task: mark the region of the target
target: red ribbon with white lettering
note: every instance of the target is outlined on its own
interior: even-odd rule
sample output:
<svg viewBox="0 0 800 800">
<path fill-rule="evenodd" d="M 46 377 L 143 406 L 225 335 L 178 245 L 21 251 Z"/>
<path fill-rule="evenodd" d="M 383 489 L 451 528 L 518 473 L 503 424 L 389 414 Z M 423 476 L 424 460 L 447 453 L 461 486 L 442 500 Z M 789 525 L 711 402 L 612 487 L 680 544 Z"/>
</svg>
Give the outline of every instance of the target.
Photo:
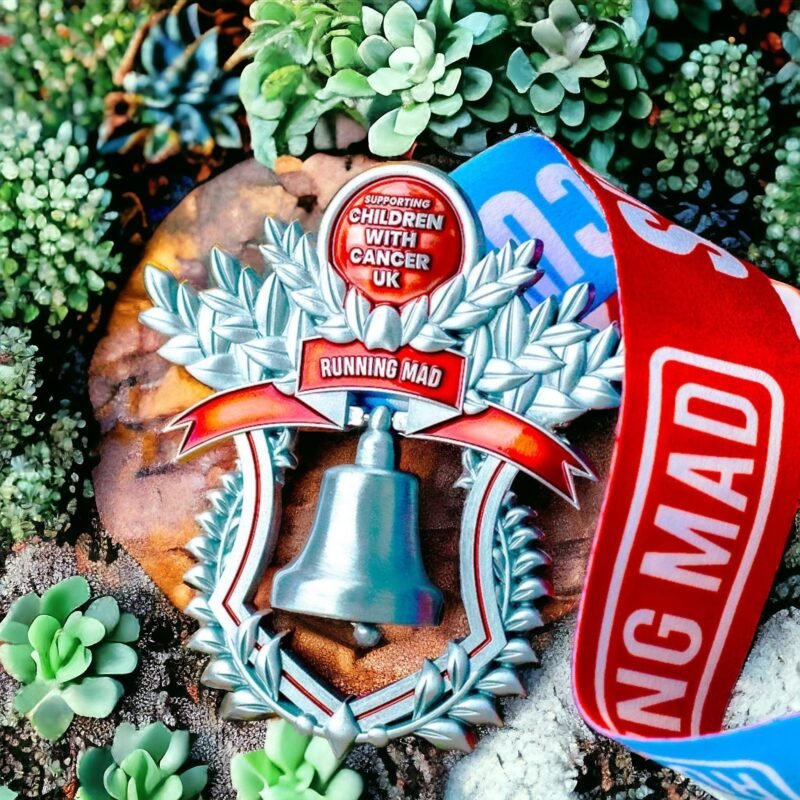
<svg viewBox="0 0 800 800">
<path fill-rule="evenodd" d="M 800 472 L 794 462 L 800 446 L 800 349 L 786 290 L 777 288 L 762 272 L 664 219 L 603 181 L 577 162 L 571 162 L 600 200 L 610 230 L 617 267 L 625 348 L 625 383 L 615 454 L 581 604 L 574 663 L 574 690 L 581 713 L 593 727 L 617 737 L 684 737 L 720 731 L 725 709 L 746 655 L 783 552 L 800 496 Z"/>
</svg>

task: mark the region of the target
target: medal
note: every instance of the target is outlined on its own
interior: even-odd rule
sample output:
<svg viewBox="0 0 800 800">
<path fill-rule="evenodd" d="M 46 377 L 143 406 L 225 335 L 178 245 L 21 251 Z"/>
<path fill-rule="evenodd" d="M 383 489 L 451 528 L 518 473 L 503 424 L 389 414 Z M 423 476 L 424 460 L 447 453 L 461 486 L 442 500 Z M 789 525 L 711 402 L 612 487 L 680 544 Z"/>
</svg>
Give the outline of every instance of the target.
<svg viewBox="0 0 800 800">
<path fill-rule="evenodd" d="M 278 714 L 306 733 L 327 737 L 337 755 L 363 741 L 379 746 L 413 733 L 443 748 L 469 750 L 475 743 L 474 725 L 500 723 L 495 698 L 523 692 L 516 668 L 536 660 L 525 635 L 542 624 L 536 602 L 550 593 L 547 557 L 531 509 L 518 501 L 511 486 L 523 471 L 577 506 L 575 477 L 592 478 L 591 469 L 556 429 L 590 409 L 616 406 L 622 366 L 616 327 L 598 331 L 580 320 L 593 301 L 588 284 L 573 285 L 560 299 L 527 300 L 540 272 L 541 243 L 533 239 L 483 251 L 478 223 L 467 199 L 445 173 L 406 162 L 371 168 L 346 185 L 327 208 L 317 241 L 295 223 L 266 219 L 263 277 L 217 249 L 210 256 L 215 288 L 197 293 L 150 266 L 144 279 L 156 307 L 142 314 L 143 322 L 174 337 L 159 351 L 218 392 L 174 419 L 171 427 L 185 430 L 180 456 L 232 435 L 240 465 L 209 497 L 209 508 L 199 519 L 203 532 L 188 545 L 198 563 L 185 578 L 199 592 L 187 609 L 202 625 L 190 645 L 212 657 L 202 681 L 226 692 L 222 712 L 229 719 L 251 719 Z M 290 615 L 351 624 L 354 643 L 364 650 L 382 646 L 382 626 L 434 626 L 440 623 L 444 598 L 423 564 L 419 536 L 419 478 L 395 465 L 404 437 L 446 442 L 462 447 L 464 472 L 453 492 L 466 490 L 460 533 L 460 592 L 470 632 L 401 679 L 357 697 L 346 698 L 305 664 L 291 648 L 291 637 L 271 628 L 269 612 L 256 611 L 252 601 L 281 536 L 281 493 L 286 470 L 294 468 L 296 438 L 316 431 L 360 433 L 355 463 L 332 466 L 321 478 L 313 527 L 297 559 L 273 575 L 269 606 Z"/>
</svg>

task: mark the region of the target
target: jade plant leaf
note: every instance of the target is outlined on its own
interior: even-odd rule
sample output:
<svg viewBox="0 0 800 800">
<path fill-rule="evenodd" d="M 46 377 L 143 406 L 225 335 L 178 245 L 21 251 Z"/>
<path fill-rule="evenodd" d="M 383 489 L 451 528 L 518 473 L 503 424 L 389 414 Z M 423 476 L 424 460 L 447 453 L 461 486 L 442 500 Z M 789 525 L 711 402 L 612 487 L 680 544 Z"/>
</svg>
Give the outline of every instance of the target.
<svg viewBox="0 0 800 800">
<path fill-rule="evenodd" d="M 0 662 L 10 675 L 21 683 L 15 699 L 15 710 L 28 717 L 33 727 L 43 738 L 54 740 L 62 736 L 76 715 L 98 718 L 109 716 L 123 693 L 122 683 L 108 675 L 127 675 L 137 667 L 138 657 L 134 649 L 124 642 L 135 642 L 139 634 L 139 623 L 131 614 L 121 614 L 116 601 L 110 597 L 98 598 L 81 611 L 91 598 L 87 580 L 79 576 L 65 580 L 47 590 L 42 596 L 28 595 L 18 599 L 0 625 Z"/>
</svg>

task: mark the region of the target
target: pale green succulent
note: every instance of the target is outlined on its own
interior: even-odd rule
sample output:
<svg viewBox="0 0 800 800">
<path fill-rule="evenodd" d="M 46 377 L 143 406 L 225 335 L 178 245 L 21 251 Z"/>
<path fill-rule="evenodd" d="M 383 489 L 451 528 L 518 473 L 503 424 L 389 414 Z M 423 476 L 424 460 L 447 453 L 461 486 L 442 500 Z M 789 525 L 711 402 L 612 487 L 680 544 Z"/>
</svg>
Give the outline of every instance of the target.
<svg viewBox="0 0 800 800">
<path fill-rule="evenodd" d="M 98 718 L 106 717 L 111 713 L 122 695 L 122 685 L 110 675 L 126 675 L 136 668 L 138 656 L 127 643 L 137 641 L 139 634 L 139 623 L 132 614 L 121 613 L 115 599 L 103 597 L 90 602 L 90 587 L 83 577 L 73 577 L 54 585 L 41 596 L 31 593 L 16 600 L 0 626 L 0 662 L 7 672 L 22 684 L 15 697 L 14 709 L 29 718 L 33 727 L 42 738 L 53 740 L 60 738 L 70 725 L 75 715 Z"/>
<path fill-rule="evenodd" d="M 759 247 L 758 258 L 767 266 L 776 269 L 783 278 L 790 278 L 796 283 L 800 283 L 800 129 L 796 129 L 782 140 L 776 152 L 778 164 L 773 181 L 766 186 L 760 209 L 761 219 L 766 227 L 766 237 Z"/>
<path fill-rule="evenodd" d="M 163 723 L 157 722 L 138 730 L 128 723 L 121 724 L 116 730 L 111 748 L 92 748 L 83 753 L 78 762 L 78 775 L 79 787 L 75 800 L 194 800 L 199 797 L 206 785 L 208 768 L 204 765 L 186 768 L 190 747 L 190 737 L 187 731 L 170 732 Z"/>
<path fill-rule="evenodd" d="M 259 161 L 271 166 L 280 154 L 302 155 L 307 150 L 312 136 L 316 149 L 327 149 L 330 143 L 325 116 L 341 105 L 341 98 L 332 95 L 324 100 L 319 96 L 325 82 L 338 65 L 339 40 L 361 41 L 361 0 L 346 0 L 335 2 L 256 0 L 249 11 L 252 17 L 251 34 L 239 50 L 239 57 L 254 58 L 244 69 L 241 76 L 240 95 L 247 114 L 254 154 Z"/>
<path fill-rule="evenodd" d="M 68 527 L 77 504 L 78 493 L 83 485 L 84 494 L 90 493 L 91 485 L 80 474 L 87 442 L 83 432 L 85 424 L 80 415 L 63 406 L 50 413 L 43 411 L 37 395 L 41 382 L 36 375 L 41 358 L 37 354 L 37 348 L 30 344 L 30 333 L 17 328 L 0 326 L 0 532 L 15 539 L 21 539 L 38 534 L 52 535 Z"/>
<path fill-rule="evenodd" d="M 236 755 L 231 764 L 231 778 L 238 800 L 357 800 L 362 795 L 364 786 L 361 776 L 353 770 L 340 768 L 342 760 L 336 757 L 326 739 L 302 735 L 285 720 L 275 720 L 269 724 L 264 750 Z"/>
<path fill-rule="evenodd" d="M 399 0 L 384 15 L 371 8 L 363 9 L 364 41 L 357 45 L 342 39 L 342 67 L 326 84 L 325 96 L 347 97 L 359 108 L 358 99 L 370 100 L 360 108 L 369 123 L 369 145 L 372 152 L 381 156 L 397 156 L 407 152 L 427 129 L 444 148 L 463 153 L 477 152 L 486 145 L 485 132 L 488 123 L 500 123 L 511 115 L 511 99 L 496 88 L 492 72 L 482 67 L 479 49 L 497 39 L 508 27 L 508 19 L 503 15 L 474 11 L 454 20 L 452 0 L 432 0 L 424 18 L 420 18 L 411 6 Z"/>
<path fill-rule="evenodd" d="M 0 800 L 14 800 L 18 797 L 18 793 L 5 786 L 0 786 Z"/>
<path fill-rule="evenodd" d="M 597 19 L 592 22 L 584 7 L 577 7 L 569 0 L 552 0 L 548 7 L 548 16 L 532 24 L 532 35 L 538 50 L 529 55 L 521 48 L 516 51 L 508 65 L 508 76 L 519 92 L 528 92 L 536 124 L 543 133 L 561 139 L 573 147 L 586 140 L 591 146 L 587 156 L 593 165 L 604 168 L 613 154 L 617 128 L 621 123 L 630 127 L 643 126 L 653 107 L 647 80 L 640 64 L 643 52 L 639 42 L 645 30 L 647 11 L 645 3 L 642 20 L 631 14 L 620 19 Z"/>
<path fill-rule="evenodd" d="M 105 289 L 107 273 L 119 272 L 121 258 L 105 235 L 117 214 L 110 210 L 111 194 L 105 186 L 108 175 L 91 166 L 89 149 L 75 140 L 72 123 L 64 122 L 53 137 L 47 137 L 41 122 L 7 107 L 0 111 L 0 274 L 0 318 L 29 322 L 43 313 L 51 326 L 60 323 L 71 310 L 87 312 L 91 295 Z"/>
</svg>

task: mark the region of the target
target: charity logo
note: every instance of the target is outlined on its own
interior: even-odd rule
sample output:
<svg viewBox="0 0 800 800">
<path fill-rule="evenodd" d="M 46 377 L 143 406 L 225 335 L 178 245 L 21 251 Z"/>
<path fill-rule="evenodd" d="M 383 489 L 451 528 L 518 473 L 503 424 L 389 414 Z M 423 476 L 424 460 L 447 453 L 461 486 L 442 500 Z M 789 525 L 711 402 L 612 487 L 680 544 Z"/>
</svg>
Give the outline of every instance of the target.
<svg viewBox="0 0 800 800">
<path fill-rule="evenodd" d="M 217 249 L 211 253 L 212 288 L 197 292 L 153 266 L 144 277 L 155 307 L 142 313 L 142 322 L 171 337 L 159 352 L 217 392 L 180 415 L 169 426 L 184 433 L 179 457 L 232 436 L 239 465 L 212 494 L 198 534 L 187 546 L 198 562 L 185 578 L 199 592 L 188 609 L 202 624 L 191 645 L 212 657 L 203 682 L 226 692 L 222 714 L 236 720 L 279 714 L 304 732 L 326 737 L 338 754 L 364 741 L 378 746 L 413 733 L 443 748 L 469 750 L 475 742 L 475 725 L 499 723 L 496 697 L 523 692 L 516 668 L 536 659 L 525 634 L 543 624 L 536 603 L 551 592 L 533 511 L 519 501 L 511 486 L 519 473 L 526 472 L 571 503 L 577 504 L 576 477 L 592 478 L 591 468 L 557 430 L 590 409 L 616 407 L 623 366 L 616 326 L 599 331 L 580 320 L 593 301 L 590 287 L 584 283 L 532 305 L 525 292 L 540 279 L 541 243 L 533 239 L 481 253 L 478 223 L 467 201 L 444 173 L 406 162 L 369 169 L 343 188 L 326 210 L 317 240 L 295 223 L 266 219 L 262 274 Z M 442 590 L 432 581 L 419 544 L 420 479 L 396 467 L 398 452 L 410 437 L 460 446 L 464 471 L 452 491 L 465 492 L 459 538 L 460 595 L 469 631 L 403 677 L 362 695 L 345 697 L 293 650 L 291 635 L 273 628 L 271 611 L 349 626 L 356 646 L 365 652 L 383 646 L 383 626 L 434 627 L 442 622 Z M 296 440 L 316 432 L 359 433 L 354 461 L 327 468 L 318 486 L 315 519 L 298 557 L 271 577 L 269 608 L 258 610 L 253 603 L 282 533 L 281 497 L 287 473 L 297 466 Z"/>
</svg>

